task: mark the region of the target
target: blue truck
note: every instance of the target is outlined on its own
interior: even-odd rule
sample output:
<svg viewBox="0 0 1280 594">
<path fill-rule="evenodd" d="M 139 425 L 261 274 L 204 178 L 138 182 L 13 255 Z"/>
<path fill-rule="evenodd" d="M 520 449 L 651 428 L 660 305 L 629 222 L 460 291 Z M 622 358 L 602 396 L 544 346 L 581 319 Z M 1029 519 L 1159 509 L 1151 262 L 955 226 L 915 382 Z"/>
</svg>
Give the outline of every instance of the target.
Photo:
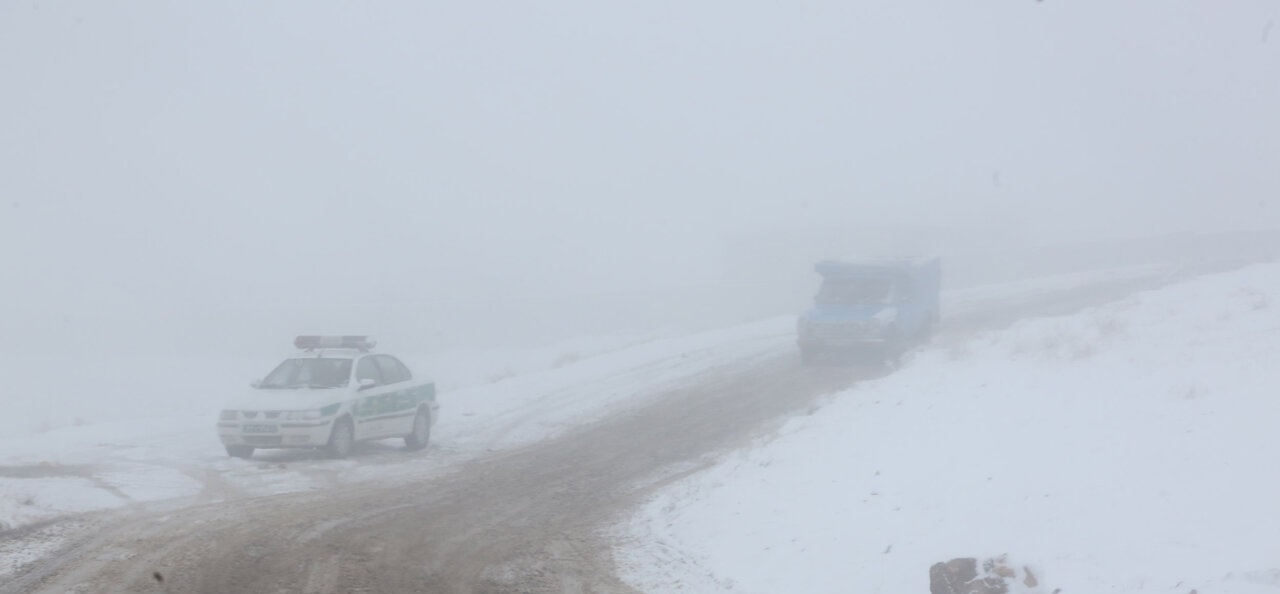
<svg viewBox="0 0 1280 594">
<path fill-rule="evenodd" d="M 869 356 L 882 361 L 892 361 L 914 345 L 927 341 L 937 328 L 940 316 L 939 298 L 941 278 L 940 260 L 928 258 L 821 261 L 813 267 L 823 280 L 815 299 L 814 306 L 799 317 L 797 324 L 798 344 L 803 362 L 810 363 L 824 356 L 845 353 L 858 357 Z"/>
</svg>

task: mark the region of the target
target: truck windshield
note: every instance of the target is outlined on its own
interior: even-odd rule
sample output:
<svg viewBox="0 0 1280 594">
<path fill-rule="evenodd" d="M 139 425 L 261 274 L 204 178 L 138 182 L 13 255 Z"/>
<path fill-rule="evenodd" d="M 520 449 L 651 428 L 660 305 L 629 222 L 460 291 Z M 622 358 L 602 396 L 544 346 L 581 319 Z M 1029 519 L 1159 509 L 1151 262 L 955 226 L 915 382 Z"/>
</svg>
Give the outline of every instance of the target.
<svg viewBox="0 0 1280 594">
<path fill-rule="evenodd" d="M 892 301 L 894 290 L 894 279 L 881 277 L 857 277 L 855 278 L 829 278 L 825 280 L 816 298 L 818 303 L 827 304 L 847 304 L 864 305 L 887 304 Z"/>
<path fill-rule="evenodd" d="M 347 386 L 351 374 L 352 360 L 344 358 L 315 358 L 286 359 L 259 384 L 259 388 L 274 389 L 324 388 L 334 388 Z"/>
</svg>

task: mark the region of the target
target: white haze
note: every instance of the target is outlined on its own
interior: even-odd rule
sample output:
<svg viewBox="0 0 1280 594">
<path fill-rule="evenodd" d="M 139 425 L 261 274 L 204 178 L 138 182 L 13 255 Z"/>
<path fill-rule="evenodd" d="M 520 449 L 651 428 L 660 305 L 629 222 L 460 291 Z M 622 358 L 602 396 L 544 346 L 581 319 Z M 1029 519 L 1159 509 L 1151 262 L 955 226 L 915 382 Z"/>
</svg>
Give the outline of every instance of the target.
<svg viewBox="0 0 1280 594">
<path fill-rule="evenodd" d="M 428 3 L 424 2 L 10 2 L 0 5 L 0 268 L 0 328 L 8 352 L 59 349 L 81 358 L 110 349 L 191 353 L 285 345 L 293 333 L 312 330 L 371 331 L 399 345 L 433 349 L 474 340 L 491 344 L 697 322 L 723 304 L 739 319 L 790 306 L 779 301 L 752 307 L 750 292 L 735 293 L 731 305 L 709 286 L 742 281 L 744 245 L 868 228 L 1002 240 L 990 249 L 1009 255 L 1029 246 L 1276 227 L 1280 214 L 1280 3 L 1270 0 L 915 2 Z"/>
</svg>

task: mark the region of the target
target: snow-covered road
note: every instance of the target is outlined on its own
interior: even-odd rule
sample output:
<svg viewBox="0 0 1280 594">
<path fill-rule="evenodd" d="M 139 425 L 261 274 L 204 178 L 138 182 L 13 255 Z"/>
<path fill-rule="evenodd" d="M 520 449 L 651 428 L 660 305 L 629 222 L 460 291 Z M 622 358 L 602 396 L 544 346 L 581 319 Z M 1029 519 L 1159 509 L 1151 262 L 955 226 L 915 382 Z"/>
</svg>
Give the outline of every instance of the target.
<svg viewBox="0 0 1280 594">
<path fill-rule="evenodd" d="M 580 341 L 552 356 L 548 350 L 516 358 L 541 361 L 536 365 L 454 360 L 458 367 L 498 369 L 503 373 L 473 373 L 474 381 L 446 379 L 441 418 L 433 447 L 424 454 L 409 454 L 390 444 L 374 444 L 356 459 L 334 462 L 299 452 L 267 452 L 251 461 L 226 459 L 212 429 L 218 402 L 197 414 L 76 425 L 0 439 L 0 520 L 12 527 L 31 525 L 79 512 L 145 506 L 173 509 L 203 503 L 286 492 L 320 491 L 357 483 L 427 477 L 446 472 L 489 451 L 516 447 L 558 435 L 568 429 L 645 404 L 651 397 L 710 373 L 743 368 L 792 350 L 793 318 L 787 317 L 693 335 L 640 340 L 633 337 Z M 1161 279 L 1170 273 L 1167 269 L 1143 269 L 1076 275 L 947 294 L 946 309 L 961 316 L 992 308 L 1006 308 L 1083 287 Z M 41 553 L 25 542 L 11 547 L 0 541 L 0 575 Z"/>
</svg>

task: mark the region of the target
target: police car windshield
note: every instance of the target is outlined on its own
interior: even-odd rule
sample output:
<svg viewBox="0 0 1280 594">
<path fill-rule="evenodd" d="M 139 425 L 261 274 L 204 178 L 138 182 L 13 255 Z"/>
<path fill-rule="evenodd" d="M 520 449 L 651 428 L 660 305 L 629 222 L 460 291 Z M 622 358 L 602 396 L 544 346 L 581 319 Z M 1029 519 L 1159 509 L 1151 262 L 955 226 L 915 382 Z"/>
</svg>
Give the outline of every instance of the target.
<svg viewBox="0 0 1280 594">
<path fill-rule="evenodd" d="M 879 305 L 891 303 L 894 286 L 893 279 L 882 277 L 859 277 L 855 278 L 830 278 L 824 282 L 817 296 L 818 303 L 827 304 Z"/>
<path fill-rule="evenodd" d="M 286 359 L 259 384 L 259 388 L 274 389 L 329 388 L 344 387 L 348 385 L 352 367 L 352 360 L 344 358 L 314 358 Z"/>
</svg>

